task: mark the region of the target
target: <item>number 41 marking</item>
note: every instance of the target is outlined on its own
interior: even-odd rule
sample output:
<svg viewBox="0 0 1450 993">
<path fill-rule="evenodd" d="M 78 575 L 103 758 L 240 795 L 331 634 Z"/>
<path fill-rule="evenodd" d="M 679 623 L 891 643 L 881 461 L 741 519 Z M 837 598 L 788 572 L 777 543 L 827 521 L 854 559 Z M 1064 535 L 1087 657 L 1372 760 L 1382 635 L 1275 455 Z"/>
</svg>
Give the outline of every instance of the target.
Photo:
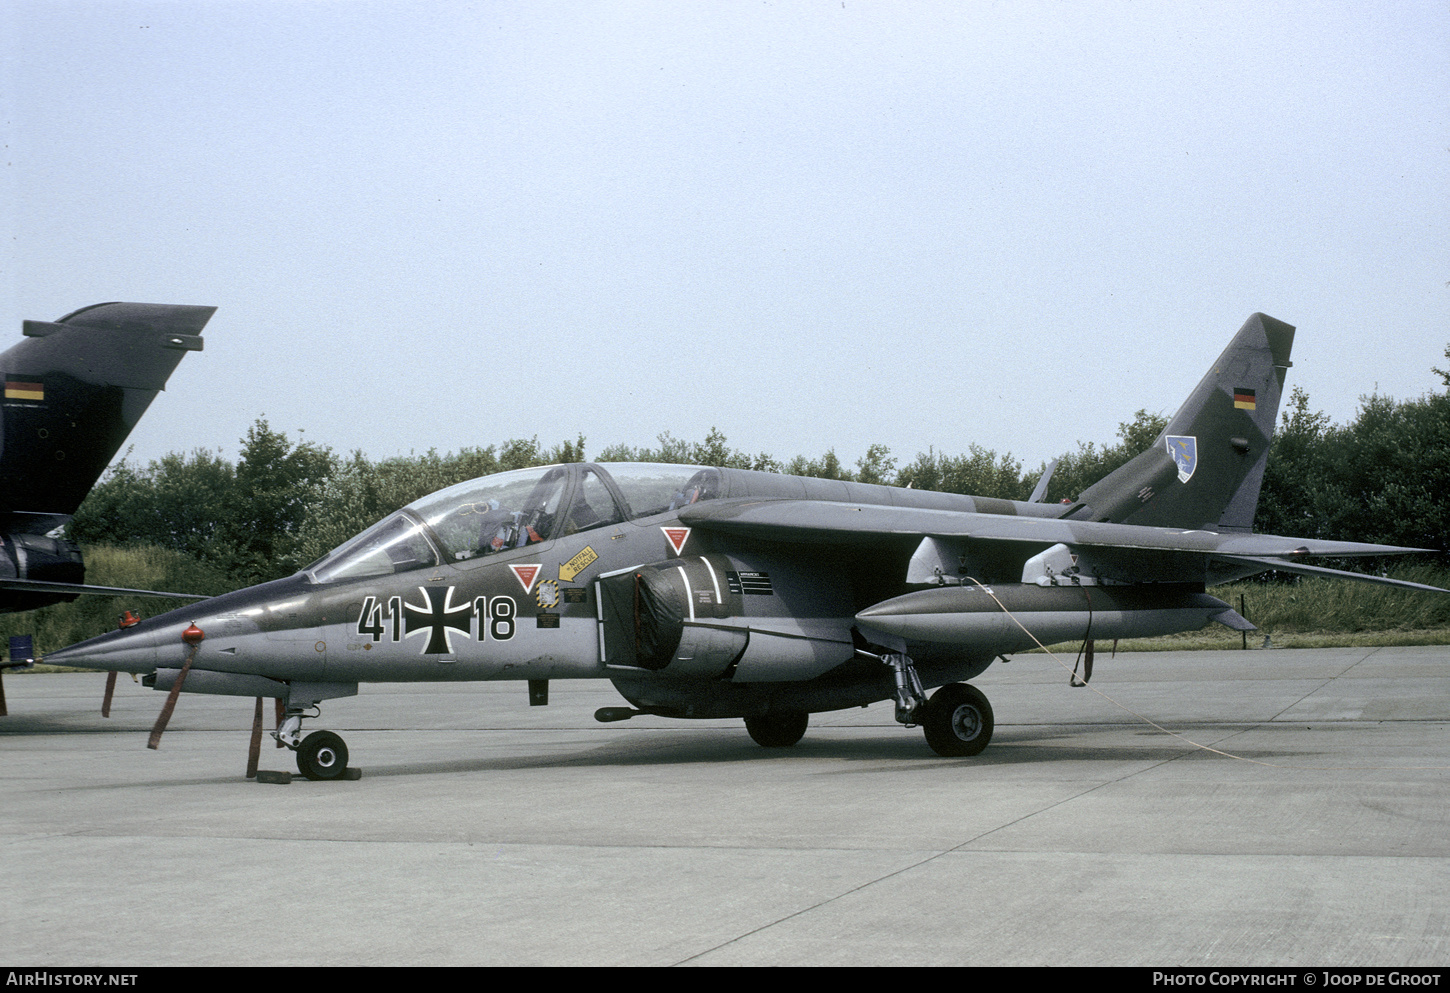
<svg viewBox="0 0 1450 993">
<path fill-rule="evenodd" d="M 377 597 L 369 596 L 364 600 L 357 624 L 356 633 L 360 636 L 370 636 L 373 642 L 380 641 L 386 629 L 384 621 L 391 621 L 391 641 L 396 642 L 401 641 L 402 601 L 400 595 L 387 599 L 387 612 Z"/>
</svg>

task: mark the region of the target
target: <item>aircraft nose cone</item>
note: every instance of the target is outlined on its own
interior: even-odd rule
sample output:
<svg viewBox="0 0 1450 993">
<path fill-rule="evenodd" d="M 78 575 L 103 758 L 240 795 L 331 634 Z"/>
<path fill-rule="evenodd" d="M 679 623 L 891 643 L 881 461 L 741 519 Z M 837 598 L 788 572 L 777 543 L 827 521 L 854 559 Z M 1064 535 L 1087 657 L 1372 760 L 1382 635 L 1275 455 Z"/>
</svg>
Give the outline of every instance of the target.
<svg viewBox="0 0 1450 993">
<path fill-rule="evenodd" d="M 158 668 L 158 631 L 154 629 L 133 628 L 115 631 L 47 654 L 43 661 L 47 664 L 139 673 L 148 673 Z"/>
</svg>

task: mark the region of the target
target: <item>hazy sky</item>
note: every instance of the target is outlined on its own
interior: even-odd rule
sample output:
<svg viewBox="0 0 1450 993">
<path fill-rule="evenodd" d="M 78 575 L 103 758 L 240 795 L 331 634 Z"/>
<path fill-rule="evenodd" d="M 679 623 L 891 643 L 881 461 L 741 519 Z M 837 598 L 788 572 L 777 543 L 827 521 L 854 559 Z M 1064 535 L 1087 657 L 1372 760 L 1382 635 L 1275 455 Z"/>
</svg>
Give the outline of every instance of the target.
<svg viewBox="0 0 1450 993">
<path fill-rule="evenodd" d="M 291 435 L 378 457 L 536 436 L 547 445 L 585 434 L 590 456 L 610 443 L 651 444 L 662 430 L 693 441 L 718 425 L 734 447 L 784 458 L 834 448 L 848 465 L 880 441 L 903 463 L 930 446 L 955 454 L 974 441 L 1036 465 L 1083 441 L 1107 442 L 1138 407 L 1171 414 L 1246 317 L 1257 309 L 1299 327 L 1290 379 L 1339 422 L 1353 417 L 1362 393 L 1416 396 L 1437 387 L 1450 325 L 1450 6 L 1443 2 L 1354 3 L 696 2 L 657 3 L 235 0 L 77 2 L 0 0 L 6 246 L 0 336 L 110 299 L 217 305 L 203 353 L 189 355 L 131 439 L 141 460 L 203 446 L 236 455 L 239 438 L 260 414 Z"/>
</svg>

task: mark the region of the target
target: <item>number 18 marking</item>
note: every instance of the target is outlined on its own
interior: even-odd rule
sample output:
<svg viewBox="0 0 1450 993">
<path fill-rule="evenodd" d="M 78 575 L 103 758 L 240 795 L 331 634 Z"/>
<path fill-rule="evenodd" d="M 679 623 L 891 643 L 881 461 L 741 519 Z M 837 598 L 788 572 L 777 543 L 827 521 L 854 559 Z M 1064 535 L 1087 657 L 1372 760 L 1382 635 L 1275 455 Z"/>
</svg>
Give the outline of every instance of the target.
<svg viewBox="0 0 1450 993">
<path fill-rule="evenodd" d="M 516 602 L 511 596 L 500 595 L 492 598 L 481 596 L 474 600 L 474 614 L 478 619 L 477 640 L 483 641 L 490 637 L 498 641 L 510 640 L 516 632 Z M 489 634 L 485 635 L 485 618 L 488 619 L 487 630 Z"/>
</svg>

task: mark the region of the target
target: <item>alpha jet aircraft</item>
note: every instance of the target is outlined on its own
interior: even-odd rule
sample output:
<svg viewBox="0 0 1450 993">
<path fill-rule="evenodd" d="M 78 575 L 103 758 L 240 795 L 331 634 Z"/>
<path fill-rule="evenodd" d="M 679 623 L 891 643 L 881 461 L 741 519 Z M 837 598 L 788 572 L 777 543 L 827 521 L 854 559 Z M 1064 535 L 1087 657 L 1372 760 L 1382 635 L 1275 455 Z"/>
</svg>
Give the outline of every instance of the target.
<svg viewBox="0 0 1450 993">
<path fill-rule="evenodd" d="M 1252 522 L 1295 329 L 1257 313 L 1249 319 L 1151 448 L 1067 504 L 1009 501 L 724 468 L 651 464 L 571 464 L 501 473 L 453 486 L 406 506 L 295 575 L 183 608 L 51 654 L 51 663 L 142 673 L 157 690 L 202 692 L 276 698 L 286 706 L 277 738 L 296 751 L 300 771 L 315 780 L 341 776 L 349 762 L 346 744 L 332 731 L 299 732 L 323 700 L 353 695 L 363 681 L 527 679 L 532 703 L 546 703 L 548 679 L 606 678 L 632 706 L 599 710 L 600 721 L 646 714 L 685 718 L 741 717 L 753 739 L 763 746 L 792 746 L 805 732 L 810 714 L 895 699 L 897 720 L 923 726 L 929 746 L 944 756 L 980 753 L 993 734 L 993 708 L 970 680 L 999 657 L 1043 643 L 1162 635 L 1218 622 L 1251 628 L 1228 604 L 1205 593 L 1205 586 L 1271 569 L 1370 577 L 1307 565 L 1305 557 L 1395 554 L 1413 549 L 1251 534 Z"/>
</svg>

